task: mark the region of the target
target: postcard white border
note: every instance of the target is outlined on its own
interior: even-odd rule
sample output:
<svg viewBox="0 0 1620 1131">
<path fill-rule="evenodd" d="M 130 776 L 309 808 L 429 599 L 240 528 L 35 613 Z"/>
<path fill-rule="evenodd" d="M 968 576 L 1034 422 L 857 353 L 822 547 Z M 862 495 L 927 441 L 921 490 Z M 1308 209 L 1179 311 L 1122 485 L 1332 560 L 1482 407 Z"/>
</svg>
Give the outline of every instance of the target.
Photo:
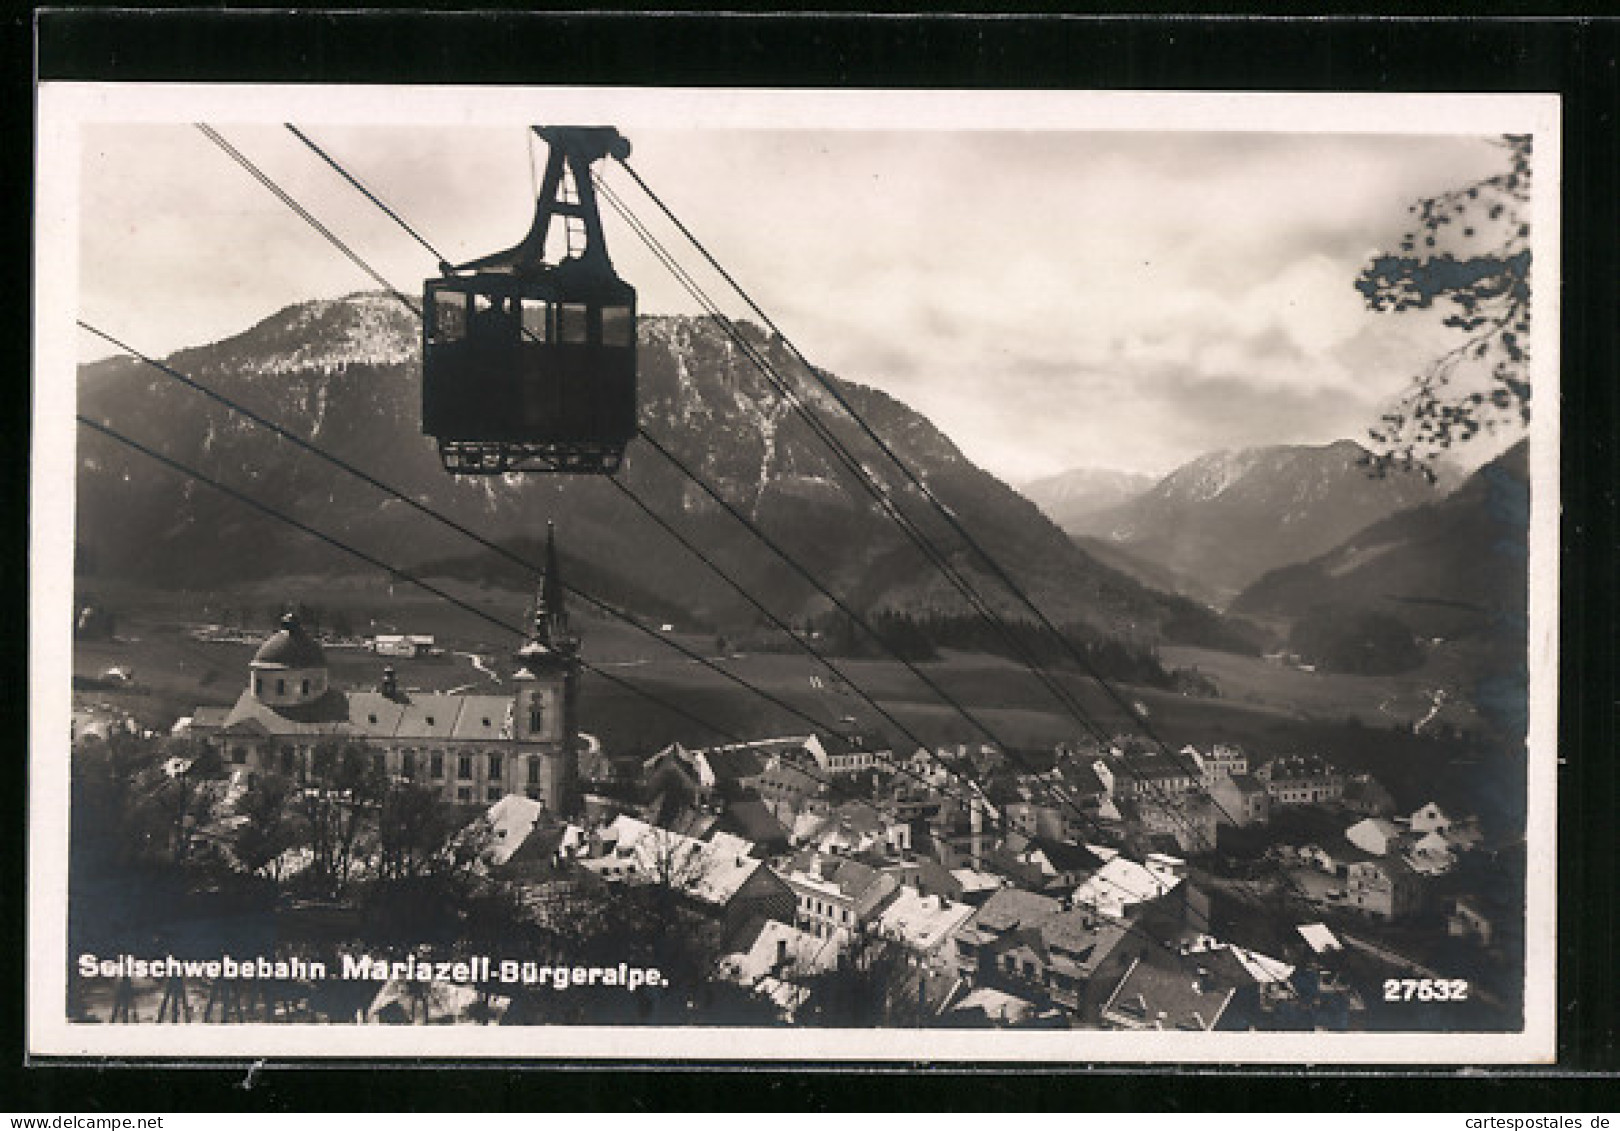
<svg viewBox="0 0 1620 1131">
<path fill-rule="evenodd" d="M 1560 101 L 1557 95 L 813 90 L 44 83 L 37 92 L 34 408 L 31 495 L 28 957 L 28 1050 L 35 1056 L 198 1058 L 458 1057 L 674 1061 L 1254 1063 L 1547 1064 L 1555 1059 L 1556 809 L 1558 650 Z M 535 1028 L 243 1025 L 77 1025 L 65 1019 L 68 772 L 74 502 L 79 130 L 91 123 L 192 121 L 484 125 L 571 119 L 614 122 L 622 128 L 985 129 L 1255 131 L 1426 135 L 1526 132 L 1535 135 L 1533 416 L 1531 425 L 1530 696 L 1525 1030 L 1517 1033 L 1176 1033 L 565 1027 Z"/>
</svg>

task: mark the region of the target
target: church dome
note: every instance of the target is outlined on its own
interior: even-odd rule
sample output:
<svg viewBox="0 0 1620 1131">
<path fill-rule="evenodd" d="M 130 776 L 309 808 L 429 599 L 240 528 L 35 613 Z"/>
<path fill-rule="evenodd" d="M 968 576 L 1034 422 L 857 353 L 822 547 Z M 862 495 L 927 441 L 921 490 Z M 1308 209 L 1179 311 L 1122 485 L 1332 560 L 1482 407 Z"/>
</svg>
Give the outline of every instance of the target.
<svg viewBox="0 0 1620 1131">
<path fill-rule="evenodd" d="M 289 613 L 282 617 L 280 630 L 267 639 L 255 655 L 251 666 L 255 668 L 272 668 L 301 669 L 325 667 L 324 651 L 319 643 L 307 634 L 294 614 Z"/>
</svg>

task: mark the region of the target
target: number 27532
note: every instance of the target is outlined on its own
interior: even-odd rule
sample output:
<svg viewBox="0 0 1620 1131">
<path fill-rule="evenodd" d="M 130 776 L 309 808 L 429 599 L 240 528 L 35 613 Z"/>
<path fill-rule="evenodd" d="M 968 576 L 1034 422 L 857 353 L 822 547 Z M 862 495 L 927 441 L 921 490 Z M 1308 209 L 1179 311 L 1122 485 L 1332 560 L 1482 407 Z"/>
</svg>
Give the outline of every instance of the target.
<svg viewBox="0 0 1620 1131">
<path fill-rule="evenodd" d="M 1384 1001 L 1391 1002 L 1421 1001 L 1426 1002 L 1459 1002 L 1468 999 L 1470 985 L 1466 979 L 1451 979 L 1411 978 L 1399 979 L 1391 978 L 1383 981 Z"/>
</svg>

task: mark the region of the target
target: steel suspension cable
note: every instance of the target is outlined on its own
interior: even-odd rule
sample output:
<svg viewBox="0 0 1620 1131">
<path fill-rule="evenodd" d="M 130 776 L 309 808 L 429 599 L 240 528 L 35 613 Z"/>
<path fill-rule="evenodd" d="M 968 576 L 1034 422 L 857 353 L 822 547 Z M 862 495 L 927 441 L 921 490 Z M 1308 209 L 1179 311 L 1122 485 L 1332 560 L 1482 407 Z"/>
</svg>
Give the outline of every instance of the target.
<svg viewBox="0 0 1620 1131">
<path fill-rule="evenodd" d="M 662 262 L 797 414 L 913 545 L 968 603 L 970 608 L 995 629 L 1012 652 L 1078 723 L 1101 741 L 1107 737 L 1074 698 L 1041 664 L 1029 647 L 893 499 L 812 408 L 780 376 L 767 358 L 741 333 L 657 239 L 599 178 L 597 184 L 603 195 Z"/>
<path fill-rule="evenodd" d="M 1186 766 L 1179 755 L 1098 671 L 1090 659 L 1057 627 L 985 548 L 971 535 L 951 511 L 881 436 L 877 434 L 836 386 L 810 362 L 780 328 L 625 159 L 617 161 L 676 228 L 774 334 L 822 388 L 842 407 L 848 416 L 973 551 L 1007 589 L 1039 622 L 1077 663 L 1083 667 L 1107 697 L 1165 756 Z M 1231 820 L 1231 816 L 1214 798 L 1209 799 Z"/>
<path fill-rule="evenodd" d="M 83 414 L 76 414 L 78 423 L 156 461 L 181 475 L 210 487 L 223 494 L 392 576 L 396 576 L 434 596 L 508 633 L 523 637 L 526 633 L 470 603 L 418 577 L 409 571 L 395 567 L 266 503 L 254 498 Z M 743 741 L 739 736 L 691 713 L 669 700 L 605 671 L 581 659 L 581 666 L 611 682 L 644 697 L 695 724 L 734 741 Z"/>
</svg>

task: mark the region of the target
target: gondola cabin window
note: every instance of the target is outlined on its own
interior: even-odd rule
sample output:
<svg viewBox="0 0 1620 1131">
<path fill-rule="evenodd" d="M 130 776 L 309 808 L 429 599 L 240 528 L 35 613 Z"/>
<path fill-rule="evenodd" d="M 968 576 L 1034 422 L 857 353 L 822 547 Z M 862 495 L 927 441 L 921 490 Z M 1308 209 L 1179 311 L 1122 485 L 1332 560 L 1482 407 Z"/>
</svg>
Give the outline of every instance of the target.
<svg viewBox="0 0 1620 1131">
<path fill-rule="evenodd" d="M 626 347 L 632 344 L 633 336 L 633 319 L 629 306 L 606 306 L 601 309 L 601 340 L 603 345 L 609 347 Z"/>
<path fill-rule="evenodd" d="M 549 304 L 542 300 L 526 299 L 521 302 L 522 331 L 525 341 L 543 344 L 551 340 L 548 326 L 549 318 Z"/>
<path fill-rule="evenodd" d="M 466 335 L 466 295 L 456 291 L 439 290 L 434 292 L 434 301 L 432 307 L 433 342 L 454 342 L 463 340 Z"/>
<path fill-rule="evenodd" d="M 588 309 L 585 304 L 573 303 L 561 303 L 559 307 L 559 340 L 566 344 L 586 344 L 588 340 Z"/>
</svg>

